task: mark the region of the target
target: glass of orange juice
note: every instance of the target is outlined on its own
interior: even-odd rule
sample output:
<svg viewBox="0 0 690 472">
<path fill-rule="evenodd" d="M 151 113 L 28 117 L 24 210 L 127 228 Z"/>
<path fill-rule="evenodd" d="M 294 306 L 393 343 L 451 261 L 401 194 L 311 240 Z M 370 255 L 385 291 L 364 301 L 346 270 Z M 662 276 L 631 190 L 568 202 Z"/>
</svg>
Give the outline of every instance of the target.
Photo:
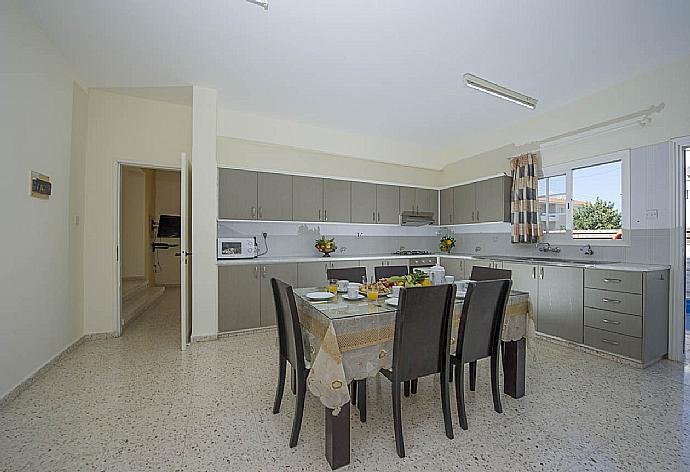
<svg viewBox="0 0 690 472">
<path fill-rule="evenodd" d="M 329 279 L 327 287 L 326 287 L 328 292 L 335 293 L 337 293 L 337 279 Z"/>
<path fill-rule="evenodd" d="M 379 294 L 378 287 L 375 283 L 367 286 L 367 298 L 370 300 L 377 300 Z"/>
</svg>

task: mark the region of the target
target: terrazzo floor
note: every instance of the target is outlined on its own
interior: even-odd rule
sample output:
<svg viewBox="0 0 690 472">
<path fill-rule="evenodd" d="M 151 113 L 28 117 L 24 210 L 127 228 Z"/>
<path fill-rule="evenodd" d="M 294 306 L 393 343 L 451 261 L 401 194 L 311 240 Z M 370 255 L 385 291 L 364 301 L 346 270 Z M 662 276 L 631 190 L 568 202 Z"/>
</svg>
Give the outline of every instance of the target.
<svg viewBox="0 0 690 472">
<path fill-rule="evenodd" d="M 121 338 L 85 342 L 0 411 L 0 471 L 217 471 L 330 470 L 323 454 L 323 406 L 308 394 L 299 445 L 292 450 L 287 446 L 294 400 L 288 388 L 280 415 L 271 414 L 276 372 L 275 332 L 265 332 L 194 344 L 186 353 L 178 350 L 179 330 L 176 291 L 168 290 L 162 302 L 134 321 Z M 690 371 L 682 365 L 665 361 L 643 371 L 539 340 L 528 353 L 527 396 L 518 401 L 503 395 L 504 414 L 492 410 L 487 363 L 479 363 L 477 391 L 466 393 L 469 431 L 460 430 L 454 405 L 455 440 L 448 440 L 444 434 L 436 379 L 421 379 L 417 396 L 402 399 L 407 458 L 401 459 L 395 454 L 389 383 L 384 378 L 370 379 L 368 422 L 360 424 L 356 411 L 352 411 L 351 465 L 342 470 L 383 471 L 439 470 L 528 471 L 631 471 L 690 470 Z"/>
</svg>

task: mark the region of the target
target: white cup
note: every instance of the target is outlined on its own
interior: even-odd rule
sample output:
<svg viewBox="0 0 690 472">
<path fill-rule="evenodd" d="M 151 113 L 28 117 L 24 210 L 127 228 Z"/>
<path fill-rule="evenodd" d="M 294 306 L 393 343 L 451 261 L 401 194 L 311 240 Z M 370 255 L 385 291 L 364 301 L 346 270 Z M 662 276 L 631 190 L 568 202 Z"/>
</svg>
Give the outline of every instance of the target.
<svg viewBox="0 0 690 472">
<path fill-rule="evenodd" d="M 337 290 L 340 292 L 345 292 L 348 290 L 349 282 L 348 280 L 338 280 L 337 285 Z"/>
<path fill-rule="evenodd" d="M 347 294 L 349 299 L 354 299 L 358 298 L 359 292 L 359 288 L 361 284 L 355 283 L 348 283 L 347 290 Z"/>
<path fill-rule="evenodd" d="M 453 284 L 455 279 L 454 280 L 454 276 L 450 275 L 445 275 L 444 278 L 445 284 Z"/>
<path fill-rule="evenodd" d="M 394 297 L 398 298 L 400 295 L 401 286 L 400 286 L 395 285 L 391 287 L 391 296 Z"/>
</svg>

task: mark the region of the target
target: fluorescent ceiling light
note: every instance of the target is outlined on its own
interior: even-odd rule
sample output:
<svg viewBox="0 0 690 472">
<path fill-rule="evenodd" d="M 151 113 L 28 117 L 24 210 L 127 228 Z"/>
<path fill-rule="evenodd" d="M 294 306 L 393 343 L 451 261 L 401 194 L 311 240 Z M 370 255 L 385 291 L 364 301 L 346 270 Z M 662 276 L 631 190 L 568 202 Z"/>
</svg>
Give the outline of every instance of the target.
<svg viewBox="0 0 690 472">
<path fill-rule="evenodd" d="M 251 3 L 257 5 L 261 7 L 265 10 L 268 10 L 268 0 L 244 0 L 247 1 L 249 3 Z"/>
<path fill-rule="evenodd" d="M 532 109 L 536 108 L 537 99 L 527 96 L 481 78 L 469 73 L 462 75 L 467 86 L 509 101 L 526 107 Z"/>
</svg>

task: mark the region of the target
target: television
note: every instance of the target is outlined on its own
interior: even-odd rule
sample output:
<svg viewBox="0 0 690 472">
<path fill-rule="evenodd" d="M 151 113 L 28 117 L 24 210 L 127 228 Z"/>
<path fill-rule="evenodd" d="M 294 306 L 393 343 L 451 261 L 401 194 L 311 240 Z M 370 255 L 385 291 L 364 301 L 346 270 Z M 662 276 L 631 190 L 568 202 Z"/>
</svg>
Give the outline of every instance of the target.
<svg viewBox="0 0 690 472">
<path fill-rule="evenodd" d="M 160 215 L 159 219 L 159 223 L 157 235 L 158 237 L 175 238 L 179 238 L 181 235 L 181 220 L 180 216 L 172 215 Z"/>
</svg>

